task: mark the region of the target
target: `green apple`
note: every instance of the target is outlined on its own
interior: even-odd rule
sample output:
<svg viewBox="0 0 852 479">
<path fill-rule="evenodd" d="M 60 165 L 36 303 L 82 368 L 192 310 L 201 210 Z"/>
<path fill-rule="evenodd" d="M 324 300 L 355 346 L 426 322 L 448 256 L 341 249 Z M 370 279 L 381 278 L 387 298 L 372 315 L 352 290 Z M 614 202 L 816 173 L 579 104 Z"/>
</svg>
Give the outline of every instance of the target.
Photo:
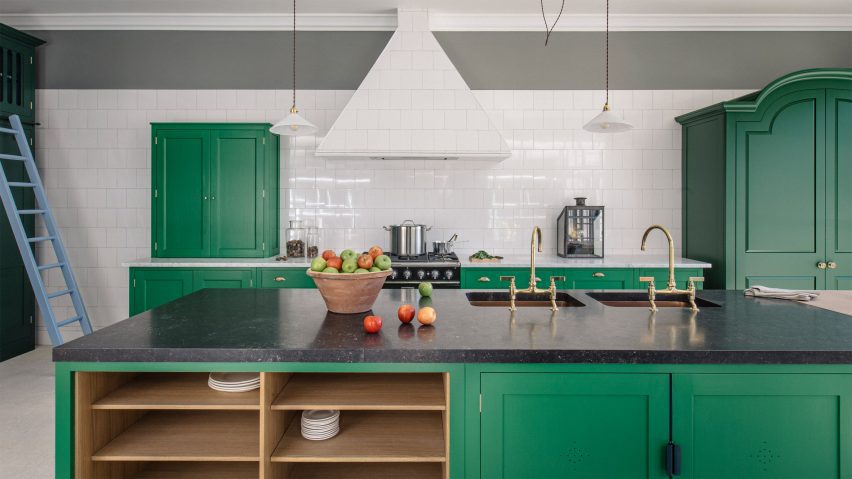
<svg viewBox="0 0 852 479">
<path fill-rule="evenodd" d="M 357 259 L 358 254 L 354 251 L 350 249 L 346 249 L 341 252 L 340 257 L 341 259 L 345 261 L 349 259 Z"/>
<path fill-rule="evenodd" d="M 375 266 L 374 266 L 369 269 L 370 272 L 380 272 L 381 270 L 381 269 Z"/>
<path fill-rule="evenodd" d="M 421 282 L 418 287 L 418 290 L 422 297 L 431 297 L 433 291 L 433 287 L 431 283 L 427 282 Z"/>
<path fill-rule="evenodd" d="M 326 273 L 332 273 L 334 274 L 339 273 L 338 269 L 331 267 L 327 267 L 321 272 Z"/>
<path fill-rule="evenodd" d="M 326 260 L 320 257 L 317 257 L 312 260 L 310 267 L 311 270 L 317 272 L 322 272 L 327 268 L 327 264 Z"/>
<path fill-rule="evenodd" d="M 381 270 L 387 270 L 391 268 L 392 263 L 390 258 L 386 255 L 380 255 L 375 258 L 374 262 L 374 266 L 378 267 Z"/>
<path fill-rule="evenodd" d="M 345 273 L 353 273 L 357 269 L 358 269 L 356 260 L 354 258 L 350 258 L 343 261 L 341 269 Z"/>
<path fill-rule="evenodd" d="M 363 268 L 359 268 L 354 271 L 355 274 L 360 274 L 369 273 L 369 270 Z"/>
</svg>

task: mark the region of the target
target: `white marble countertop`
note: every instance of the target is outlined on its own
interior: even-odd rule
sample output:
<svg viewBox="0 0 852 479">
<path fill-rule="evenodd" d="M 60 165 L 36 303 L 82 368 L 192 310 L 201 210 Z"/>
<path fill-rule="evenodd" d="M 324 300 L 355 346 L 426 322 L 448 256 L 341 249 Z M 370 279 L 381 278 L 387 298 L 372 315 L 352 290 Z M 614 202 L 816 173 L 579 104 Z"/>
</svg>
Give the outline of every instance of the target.
<svg viewBox="0 0 852 479">
<path fill-rule="evenodd" d="M 274 257 L 267 258 L 144 258 L 122 263 L 123 267 L 185 267 L 189 268 L 212 267 L 307 268 L 310 263 L 303 259 L 291 259 L 287 261 L 276 261 Z M 644 255 L 609 256 L 602 259 L 573 259 L 563 258 L 553 255 L 538 255 L 536 261 L 537 267 L 572 268 L 668 268 L 668 260 L 666 256 Z M 471 263 L 466 256 L 461 258 L 462 267 L 468 268 L 511 267 L 529 267 L 530 260 L 528 255 L 506 255 L 500 263 Z M 698 268 L 709 269 L 712 264 L 685 258 L 675 258 L 675 268 Z"/>
</svg>

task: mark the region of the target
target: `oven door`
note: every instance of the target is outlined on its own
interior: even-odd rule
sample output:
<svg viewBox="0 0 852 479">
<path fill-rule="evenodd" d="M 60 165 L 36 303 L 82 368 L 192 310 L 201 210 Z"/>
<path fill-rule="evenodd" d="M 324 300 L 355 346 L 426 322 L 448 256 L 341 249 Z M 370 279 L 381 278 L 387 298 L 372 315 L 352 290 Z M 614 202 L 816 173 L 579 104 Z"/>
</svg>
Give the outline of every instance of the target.
<svg viewBox="0 0 852 479">
<path fill-rule="evenodd" d="M 383 286 L 383 289 L 418 289 L 419 284 L 424 281 L 414 280 L 386 280 Z M 460 281 L 427 281 L 431 283 L 434 289 L 461 289 Z"/>
</svg>

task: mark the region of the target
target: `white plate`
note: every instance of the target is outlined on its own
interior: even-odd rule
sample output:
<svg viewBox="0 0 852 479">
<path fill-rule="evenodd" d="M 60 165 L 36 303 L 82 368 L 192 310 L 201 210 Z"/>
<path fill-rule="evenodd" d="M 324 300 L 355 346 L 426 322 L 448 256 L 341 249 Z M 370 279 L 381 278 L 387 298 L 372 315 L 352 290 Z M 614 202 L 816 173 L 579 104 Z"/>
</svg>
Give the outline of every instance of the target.
<svg viewBox="0 0 852 479">
<path fill-rule="evenodd" d="M 334 418 L 339 417 L 341 411 L 333 410 L 306 410 L 302 412 L 302 416 L 303 420 L 312 421 L 323 421 Z"/>
<path fill-rule="evenodd" d="M 254 390 L 259 389 L 260 386 L 236 387 L 224 387 L 209 385 L 210 388 L 217 391 L 226 392 L 246 392 Z"/>
<path fill-rule="evenodd" d="M 259 382 L 259 373 L 247 372 L 213 372 L 209 374 L 209 379 L 214 382 L 226 384 L 239 384 L 244 383 Z"/>
<path fill-rule="evenodd" d="M 323 435 L 311 434 L 302 434 L 303 438 L 310 440 L 322 440 L 329 439 L 336 436 L 339 432 L 339 430 L 335 430 Z"/>
</svg>

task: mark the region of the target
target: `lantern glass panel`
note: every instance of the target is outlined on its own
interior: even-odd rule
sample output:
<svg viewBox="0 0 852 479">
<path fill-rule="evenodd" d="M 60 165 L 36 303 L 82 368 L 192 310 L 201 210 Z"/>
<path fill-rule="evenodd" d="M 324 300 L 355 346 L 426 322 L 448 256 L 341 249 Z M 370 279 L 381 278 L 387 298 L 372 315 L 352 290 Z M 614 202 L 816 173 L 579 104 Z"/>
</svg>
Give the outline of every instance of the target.
<svg viewBox="0 0 852 479">
<path fill-rule="evenodd" d="M 590 258 L 604 258 L 604 206 L 586 206 L 584 200 L 578 197 L 576 206 L 566 206 L 558 218 L 557 223 L 557 254 L 561 257 Z"/>
</svg>

